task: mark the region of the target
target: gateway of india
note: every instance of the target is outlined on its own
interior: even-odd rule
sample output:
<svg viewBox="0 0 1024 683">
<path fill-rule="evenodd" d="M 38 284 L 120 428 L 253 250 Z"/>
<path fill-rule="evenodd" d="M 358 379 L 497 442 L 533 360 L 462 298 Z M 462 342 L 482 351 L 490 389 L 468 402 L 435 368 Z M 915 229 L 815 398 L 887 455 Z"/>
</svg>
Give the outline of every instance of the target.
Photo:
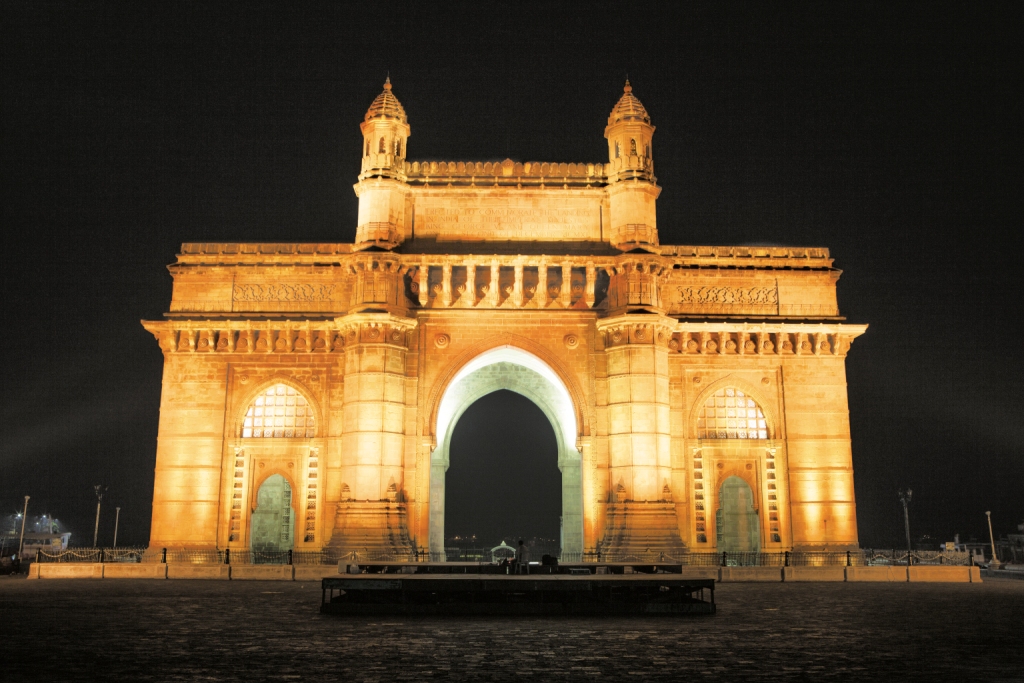
<svg viewBox="0 0 1024 683">
<path fill-rule="evenodd" d="M 468 406 L 491 392 L 506 389 L 531 399 L 547 416 L 557 441 L 561 488 L 561 554 L 564 562 L 597 553 L 609 560 L 645 554 L 856 549 L 858 544 L 845 368 L 851 343 L 867 326 L 844 324 L 836 303 L 838 271 L 826 248 L 671 246 L 658 241 L 652 119 L 627 83 L 604 128 L 609 158 L 601 163 L 412 161 L 406 157 L 412 128 L 388 81 L 362 121 L 362 167 L 354 188 L 359 201 L 355 243 L 186 243 L 170 268 L 174 291 L 166 319 L 142 323 L 156 337 L 164 357 L 150 547 L 348 552 L 395 559 L 444 558 L 446 477 L 452 432 Z"/>
</svg>

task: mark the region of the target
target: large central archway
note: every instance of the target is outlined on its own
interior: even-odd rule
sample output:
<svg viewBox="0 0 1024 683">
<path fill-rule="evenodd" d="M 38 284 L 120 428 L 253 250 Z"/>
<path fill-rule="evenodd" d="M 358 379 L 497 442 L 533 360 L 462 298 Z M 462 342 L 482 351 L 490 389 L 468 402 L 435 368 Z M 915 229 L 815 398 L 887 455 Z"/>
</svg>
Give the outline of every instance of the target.
<svg viewBox="0 0 1024 683">
<path fill-rule="evenodd" d="M 429 548 L 433 556 L 444 557 L 445 479 L 450 460 L 450 444 L 454 426 L 465 411 L 481 397 L 502 389 L 515 392 L 533 401 L 550 421 L 558 444 L 558 465 L 562 479 L 562 523 L 561 546 L 563 559 L 579 557 L 583 550 L 583 528 L 581 455 L 577 448 L 577 424 L 576 413 L 570 393 L 558 375 L 541 358 L 516 347 L 505 346 L 484 352 L 466 363 L 450 381 L 438 405 L 436 429 L 438 446 L 431 455 L 430 491 Z"/>
</svg>

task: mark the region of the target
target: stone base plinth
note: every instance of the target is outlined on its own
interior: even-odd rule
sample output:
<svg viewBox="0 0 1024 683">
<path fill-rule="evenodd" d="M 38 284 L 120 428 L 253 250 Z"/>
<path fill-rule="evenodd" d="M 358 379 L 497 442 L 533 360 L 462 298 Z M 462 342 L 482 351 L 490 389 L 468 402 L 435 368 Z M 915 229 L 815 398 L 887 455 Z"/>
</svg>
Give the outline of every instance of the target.
<svg viewBox="0 0 1024 683">
<path fill-rule="evenodd" d="M 230 578 L 233 580 L 292 580 L 294 576 L 293 565 L 233 565 L 230 569 Z"/>
<path fill-rule="evenodd" d="M 660 501 L 655 502 L 629 502 L 609 504 L 607 508 L 605 534 L 599 546 L 600 556 L 606 561 L 627 561 L 633 557 L 648 559 L 652 557 L 676 558 L 687 551 L 679 535 L 677 518 L 674 503 Z"/>
<path fill-rule="evenodd" d="M 390 558 L 399 559 L 411 559 L 413 548 L 408 532 L 405 504 L 387 501 L 350 502 L 338 503 L 333 535 L 327 547 L 332 553 L 344 557 L 354 552 L 353 560 Z"/>
<path fill-rule="evenodd" d="M 827 566 L 823 567 L 783 567 L 783 580 L 787 582 L 842 582 L 846 580 L 845 567 L 841 566 Z"/>
<path fill-rule="evenodd" d="M 122 578 L 145 579 L 167 579 L 167 565 L 160 563 L 143 563 L 139 564 L 103 564 L 103 578 Z"/>
<path fill-rule="evenodd" d="M 721 567 L 719 570 L 719 581 L 724 582 L 782 582 L 782 567 Z"/>
<path fill-rule="evenodd" d="M 219 564 L 214 565 L 169 563 L 167 565 L 167 579 L 217 579 L 226 580 L 230 578 L 230 569 L 229 565 Z"/>
</svg>

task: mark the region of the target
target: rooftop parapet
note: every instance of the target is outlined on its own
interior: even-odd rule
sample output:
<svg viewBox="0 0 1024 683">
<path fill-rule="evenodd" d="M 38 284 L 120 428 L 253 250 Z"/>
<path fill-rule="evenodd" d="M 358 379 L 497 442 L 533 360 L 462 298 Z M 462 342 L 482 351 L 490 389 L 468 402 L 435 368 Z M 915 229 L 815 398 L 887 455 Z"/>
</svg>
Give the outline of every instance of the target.
<svg viewBox="0 0 1024 683">
<path fill-rule="evenodd" d="M 424 161 L 404 162 L 404 172 L 409 183 L 415 185 L 513 186 L 518 185 L 543 188 L 572 187 L 603 187 L 607 182 L 605 164 L 596 163 L 518 162 L 509 159 L 502 161 Z"/>
</svg>

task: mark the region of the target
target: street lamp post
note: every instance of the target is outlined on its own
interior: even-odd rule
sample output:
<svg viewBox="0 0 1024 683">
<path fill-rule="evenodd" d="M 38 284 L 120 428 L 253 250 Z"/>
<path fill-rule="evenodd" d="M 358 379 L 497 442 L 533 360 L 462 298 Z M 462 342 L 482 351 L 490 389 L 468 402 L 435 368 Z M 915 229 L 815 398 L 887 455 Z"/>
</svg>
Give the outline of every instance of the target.
<svg viewBox="0 0 1024 683">
<path fill-rule="evenodd" d="M 24 505 L 22 517 L 21 533 L 20 537 L 18 553 L 18 560 L 20 564 L 23 552 L 24 542 L 25 525 L 27 518 L 27 506 L 31 496 L 26 495 L 24 498 Z"/>
<path fill-rule="evenodd" d="M 912 490 L 908 488 L 908 489 L 899 491 L 898 494 L 903 507 L 905 523 L 905 530 L 908 552 L 907 561 L 907 565 L 911 566 L 911 557 L 912 549 L 909 525 L 909 521 L 908 504 L 910 503 L 912 495 Z"/>
<path fill-rule="evenodd" d="M 119 519 L 119 515 L 120 507 L 116 507 L 115 526 L 113 544 L 113 548 L 117 548 L 117 538 Z"/>
<path fill-rule="evenodd" d="M 97 508 L 94 532 L 94 539 L 93 548 L 97 547 L 98 537 L 98 530 L 100 517 L 101 503 L 103 495 L 103 491 L 101 491 L 102 485 L 95 485 L 94 488 L 97 498 Z"/>
<path fill-rule="evenodd" d="M 998 568 L 1000 564 L 997 556 L 991 522 L 991 511 L 986 511 L 986 513 L 990 535 L 990 539 L 992 555 L 992 560 L 989 565 L 989 569 Z"/>
</svg>

